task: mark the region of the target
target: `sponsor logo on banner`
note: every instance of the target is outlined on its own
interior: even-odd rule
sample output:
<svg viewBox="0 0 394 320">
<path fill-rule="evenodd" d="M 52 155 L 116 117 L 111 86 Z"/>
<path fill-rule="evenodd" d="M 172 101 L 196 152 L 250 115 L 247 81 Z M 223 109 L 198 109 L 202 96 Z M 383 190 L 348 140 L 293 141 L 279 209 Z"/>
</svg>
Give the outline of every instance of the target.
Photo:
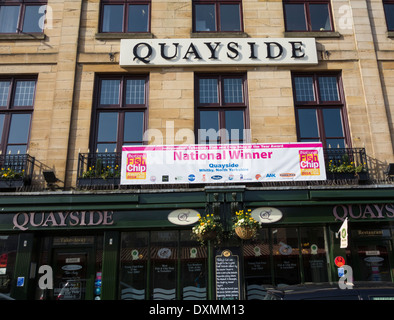
<svg viewBox="0 0 394 320">
<path fill-rule="evenodd" d="M 319 159 L 318 150 L 301 150 L 299 151 L 300 163 L 301 175 L 303 176 L 316 175 L 320 175 L 320 164 Z"/>
<path fill-rule="evenodd" d="M 127 156 L 126 174 L 126 178 L 127 180 L 142 179 L 146 179 L 147 165 L 147 155 L 144 153 L 129 153 Z"/>
<path fill-rule="evenodd" d="M 207 183 L 246 182 L 285 181 L 290 179 L 296 181 L 326 180 L 322 143 L 318 142 L 306 143 L 300 143 L 247 144 L 167 145 L 123 146 L 122 151 L 121 184 L 177 184 L 186 182 L 200 184 Z"/>
</svg>

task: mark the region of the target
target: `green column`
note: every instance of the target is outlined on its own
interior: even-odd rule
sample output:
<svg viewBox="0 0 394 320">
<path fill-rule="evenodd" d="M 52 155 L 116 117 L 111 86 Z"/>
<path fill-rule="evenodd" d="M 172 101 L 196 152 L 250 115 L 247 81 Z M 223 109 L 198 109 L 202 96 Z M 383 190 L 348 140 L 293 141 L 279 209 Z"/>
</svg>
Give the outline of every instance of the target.
<svg viewBox="0 0 394 320">
<path fill-rule="evenodd" d="M 119 250 L 120 240 L 120 233 L 116 231 L 109 231 L 104 234 L 103 258 L 102 263 L 102 289 L 101 300 L 113 300 L 117 299 L 118 277 Z"/>
<path fill-rule="evenodd" d="M 34 235 L 31 233 L 22 233 L 19 235 L 18 244 L 16 258 L 14 275 L 13 284 L 10 296 L 18 300 L 23 300 L 28 299 L 29 286 L 31 281 L 29 281 L 30 271 L 31 257 L 32 259 L 33 241 Z M 23 286 L 17 286 L 17 281 L 18 277 L 24 278 L 24 282 Z"/>
</svg>

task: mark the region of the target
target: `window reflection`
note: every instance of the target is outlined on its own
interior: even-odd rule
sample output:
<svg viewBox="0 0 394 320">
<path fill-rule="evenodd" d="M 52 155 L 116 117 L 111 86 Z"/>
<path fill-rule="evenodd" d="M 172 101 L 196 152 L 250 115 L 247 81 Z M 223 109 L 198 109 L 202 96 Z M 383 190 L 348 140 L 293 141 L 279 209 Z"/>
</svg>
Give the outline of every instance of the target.
<svg viewBox="0 0 394 320">
<path fill-rule="evenodd" d="M 17 31 L 18 20 L 19 18 L 20 6 L 0 6 L 0 33 L 16 33 Z"/>
<path fill-rule="evenodd" d="M 40 27 L 44 24 L 42 23 L 44 22 L 40 23 L 40 19 L 44 20 L 43 19 L 44 14 L 45 16 L 44 10 L 40 10 L 41 6 L 26 6 L 25 10 L 23 26 L 23 32 L 35 33 L 36 32 L 38 33 L 43 31 L 44 30 Z"/>
<path fill-rule="evenodd" d="M 221 31 L 241 31 L 241 27 L 240 8 L 238 4 L 221 4 L 220 7 L 220 27 Z"/>
<path fill-rule="evenodd" d="M 102 31 L 105 32 L 122 32 L 123 30 L 123 5 L 104 5 L 103 14 L 103 18 Z"/>
<path fill-rule="evenodd" d="M 329 12 L 329 8 L 328 4 L 310 4 L 309 7 L 310 14 L 311 20 L 311 30 L 314 31 L 324 31 L 331 30 L 331 24 Z"/>
<path fill-rule="evenodd" d="M 149 29 L 149 23 L 148 19 L 149 7 L 148 5 L 129 5 L 128 29 L 129 32 L 147 32 Z"/>
<path fill-rule="evenodd" d="M 138 232 L 122 233 L 121 243 L 120 264 L 120 298 L 123 300 L 142 300 L 146 299 L 146 282 L 147 272 L 148 250 L 148 245 L 149 233 L 142 231 Z"/>
<path fill-rule="evenodd" d="M 207 5 L 203 5 L 199 4 L 200 5 L 195 5 L 195 14 L 196 24 L 195 28 L 197 32 L 200 31 L 216 31 L 216 27 L 215 26 L 216 22 L 215 15 L 215 6 L 212 4 Z"/>
<path fill-rule="evenodd" d="M 328 281 L 328 275 L 326 249 L 324 235 L 324 229 L 320 227 L 311 227 L 309 228 L 301 228 L 301 242 L 303 263 L 304 275 L 304 282 L 324 282 Z"/>
<path fill-rule="evenodd" d="M 285 8 L 286 28 L 287 31 L 306 31 L 307 29 L 305 15 L 304 4 L 285 4 L 284 7 Z"/>
<path fill-rule="evenodd" d="M 298 238 L 298 233 L 296 228 L 277 228 L 272 230 L 273 252 L 273 259 L 275 274 L 275 282 L 276 286 L 285 285 L 297 284 L 301 282 L 300 272 Z"/>
</svg>

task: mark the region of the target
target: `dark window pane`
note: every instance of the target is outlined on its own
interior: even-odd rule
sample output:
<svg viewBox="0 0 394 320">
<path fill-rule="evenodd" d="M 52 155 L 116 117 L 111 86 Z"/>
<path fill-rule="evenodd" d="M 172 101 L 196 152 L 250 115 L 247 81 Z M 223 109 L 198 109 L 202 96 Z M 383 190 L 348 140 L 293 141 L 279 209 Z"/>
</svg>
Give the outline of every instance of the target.
<svg viewBox="0 0 394 320">
<path fill-rule="evenodd" d="M 143 138 L 144 117 L 144 113 L 142 112 L 127 112 L 126 114 L 125 112 L 124 134 L 124 142 L 142 142 Z"/>
<path fill-rule="evenodd" d="M 240 110 L 233 110 L 231 111 L 225 111 L 225 127 L 227 131 L 230 138 L 229 144 L 230 143 L 242 143 L 244 138 L 243 134 L 244 132 L 244 112 Z"/>
<path fill-rule="evenodd" d="M 126 83 L 126 104 L 144 104 L 145 102 L 145 80 L 140 79 L 142 80 L 127 80 Z"/>
<path fill-rule="evenodd" d="M 200 5 L 195 5 L 195 31 L 216 31 L 215 7 L 213 4 L 206 5 L 202 5 L 198 4 Z"/>
<path fill-rule="evenodd" d="M 119 92 L 120 80 L 102 80 L 101 83 L 101 87 L 100 104 L 107 105 L 115 104 L 119 104 Z"/>
<path fill-rule="evenodd" d="M 220 30 L 223 31 L 239 31 L 241 30 L 240 7 L 238 4 L 222 4 L 224 5 L 220 5 Z"/>
<path fill-rule="evenodd" d="M 97 149 L 95 151 L 98 153 L 112 152 L 116 152 L 116 143 L 97 143 Z"/>
<path fill-rule="evenodd" d="M 103 21 L 102 30 L 104 32 L 122 32 L 123 30 L 123 5 L 104 5 Z"/>
<path fill-rule="evenodd" d="M 14 106 L 32 106 L 34 97 L 35 81 L 18 81 L 17 80 L 16 85 L 14 100 Z"/>
<path fill-rule="evenodd" d="M 115 142 L 117 139 L 118 114 L 115 112 L 108 112 L 103 112 L 99 114 L 98 134 L 97 139 L 98 142 Z"/>
<path fill-rule="evenodd" d="M 298 109 L 298 121 L 300 136 L 300 138 L 314 138 L 319 137 L 319 133 L 318 128 L 316 110 L 314 109 Z"/>
<path fill-rule="evenodd" d="M 385 12 L 387 27 L 388 31 L 393 31 L 394 29 L 394 4 L 384 4 L 384 8 Z"/>
<path fill-rule="evenodd" d="M 198 134 L 199 138 L 199 143 L 218 143 L 219 137 L 219 112 L 217 111 L 201 111 L 200 114 L 200 125 Z"/>
<path fill-rule="evenodd" d="M 311 23 L 311 27 L 312 31 L 317 31 L 332 30 L 329 12 L 329 8 L 328 4 L 310 4 L 309 7 Z"/>
<path fill-rule="evenodd" d="M 295 77 L 294 80 L 296 96 L 296 100 L 299 101 L 315 101 L 315 97 L 313 87 L 313 81 L 312 77 Z"/>
<path fill-rule="evenodd" d="M 19 17 L 20 6 L 0 6 L 0 33 L 15 33 L 17 32 L 17 28 Z"/>
<path fill-rule="evenodd" d="M 8 145 L 6 152 L 8 154 L 26 154 L 27 149 L 27 145 L 23 144 L 24 145 Z"/>
<path fill-rule="evenodd" d="M 44 10 L 41 10 L 41 14 L 40 11 L 39 13 L 41 6 L 26 6 L 25 11 L 23 26 L 23 32 L 42 32 L 43 30 L 42 28 L 44 24 L 44 20 L 43 16 L 45 15 Z"/>
<path fill-rule="evenodd" d="M 343 139 L 326 139 L 326 147 L 329 148 L 345 148 L 345 140 Z"/>
<path fill-rule="evenodd" d="M 319 77 L 319 85 L 320 97 L 321 101 L 339 101 L 339 97 L 337 83 L 337 78 L 335 77 Z"/>
<path fill-rule="evenodd" d="M 129 5 L 128 29 L 129 32 L 147 32 L 148 30 L 149 9 L 149 5 Z"/>
<path fill-rule="evenodd" d="M 199 102 L 202 103 L 218 103 L 218 80 L 216 79 L 200 79 L 199 82 Z"/>
<path fill-rule="evenodd" d="M 284 6 L 285 10 L 286 28 L 287 31 L 302 31 L 307 30 L 305 16 L 304 4 L 285 4 Z"/>
<path fill-rule="evenodd" d="M 30 119 L 31 115 L 29 114 L 13 114 L 11 118 L 11 122 L 8 140 L 9 145 L 10 144 L 23 144 L 27 143 L 29 130 L 30 126 Z"/>
<path fill-rule="evenodd" d="M 323 117 L 324 121 L 325 133 L 326 137 L 344 137 L 343 130 L 341 113 L 340 109 L 323 109 Z"/>
<path fill-rule="evenodd" d="M 228 79 L 227 78 L 223 80 L 224 88 L 224 99 L 225 103 L 242 103 L 243 101 L 243 94 L 242 79 L 238 78 Z"/>
<path fill-rule="evenodd" d="M 10 84 L 10 81 L 0 81 L 0 106 L 7 106 L 8 96 Z"/>
</svg>

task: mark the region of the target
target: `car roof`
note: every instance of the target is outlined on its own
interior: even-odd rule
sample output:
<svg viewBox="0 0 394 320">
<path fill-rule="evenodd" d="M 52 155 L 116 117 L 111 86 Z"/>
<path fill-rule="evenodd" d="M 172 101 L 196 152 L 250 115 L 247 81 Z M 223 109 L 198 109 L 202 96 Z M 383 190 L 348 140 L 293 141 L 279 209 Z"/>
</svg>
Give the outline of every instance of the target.
<svg viewBox="0 0 394 320">
<path fill-rule="evenodd" d="M 304 300 L 309 299 L 313 300 L 336 299 L 356 299 L 354 300 L 364 299 L 383 298 L 394 297 L 394 283 L 388 282 L 355 282 L 352 289 L 340 289 L 338 283 L 310 283 L 288 286 L 281 288 L 282 289 L 269 290 L 270 294 L 274 295 L 285 300 Z"/>
</svg>

